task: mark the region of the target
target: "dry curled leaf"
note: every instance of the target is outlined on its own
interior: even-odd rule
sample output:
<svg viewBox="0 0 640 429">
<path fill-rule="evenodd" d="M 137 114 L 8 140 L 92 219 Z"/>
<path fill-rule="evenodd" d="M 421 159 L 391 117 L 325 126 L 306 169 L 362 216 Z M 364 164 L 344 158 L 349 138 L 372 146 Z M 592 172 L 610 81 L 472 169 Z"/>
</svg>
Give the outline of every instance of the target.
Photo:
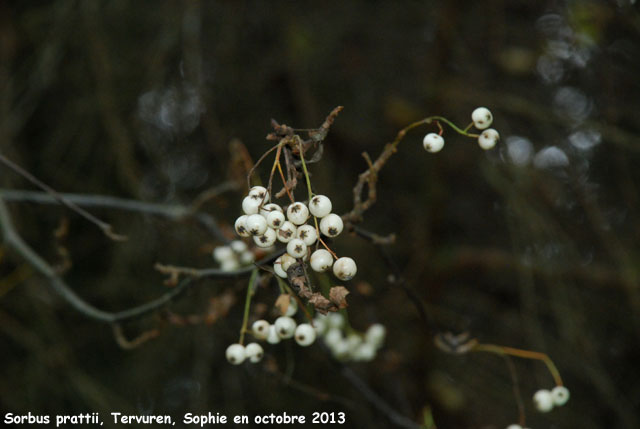
<svg viewBox="0 0 640 429">
<path fill-rule="evenodd" d="M 274 305 L 279 310 L 280 314 L 284 315 L 287 311 L 290 304 L 291 298 L 292 297 L 288 294 L 281 294 L 277 299 Z"/>
<path fill-rule="evenodd" d="M 350 293 L 345 287 L 341 286 L 335 286 L 330 289 L 329 295 L 329 299 L 332 303 L 336 305 L 338 309 L 343 309 L 347 307 L 346 296 Z"/>
<path fill-rule="evenodd" d="M 310 297 L 308 302 L 313 305 L 316 310 L 322 314 L 326 314 L 330 311 L 336 311 L 337 307 L 325 297 L 318 293 L 315 293 Z"/>
</svg>

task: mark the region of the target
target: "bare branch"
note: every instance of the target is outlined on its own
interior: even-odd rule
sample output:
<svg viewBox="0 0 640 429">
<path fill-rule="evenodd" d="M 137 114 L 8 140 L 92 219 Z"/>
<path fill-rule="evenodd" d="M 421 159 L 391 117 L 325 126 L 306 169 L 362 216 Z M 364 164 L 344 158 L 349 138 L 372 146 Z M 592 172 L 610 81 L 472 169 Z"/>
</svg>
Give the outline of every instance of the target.
<svg viewBox="0 0 640 429">
<path fill-rule="evenodd" d="M 189 207 L 176 204 L 162 204 L 145 202 L 102 195 L 90 195 L 65 193 L 59 195 L 68 201 L 82 207 L 99 207 L 140 213 L 164 217 L 176 221 L 191 217 L 195 219 L 220 241 L 229 242 L 228 238 L 224 235 L 218 227 L 215 218 L 206 213 L 196 211 Z M 8 202 L 30 202 L 40 204 L 57 204 L 57 200 L 52 196 L 44 192 L 32 191 L 0 189 L 0 198 Z M 232 185 L 228 185 L 228 189 L 233 189 Z"/>
<path fill-rule="evenodd" d="M 30 173 L 10 160 L 0 153 L 0 162 L 36 186 L 42 189 L 50 195 L 60 204 L 64 205 L 101 229 L 106 236 L 115 241 L 123 241 L 127 239 L 127 237 L 113 232 L 113 227 L 109 224 L 101 220 L 72 202 L 66 199 L 62 195 L 46 184 L 38 179 Z"/>
</svg>

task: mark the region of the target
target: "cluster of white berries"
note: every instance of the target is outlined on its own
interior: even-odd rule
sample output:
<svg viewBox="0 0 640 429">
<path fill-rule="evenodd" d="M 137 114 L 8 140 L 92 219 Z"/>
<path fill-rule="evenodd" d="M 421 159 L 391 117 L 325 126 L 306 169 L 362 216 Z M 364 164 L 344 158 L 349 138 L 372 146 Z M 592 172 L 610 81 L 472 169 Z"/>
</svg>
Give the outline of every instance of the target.
<svg viewBox="0 0 640 429">
<path fill-rule="evenodd" d="M 555 407 L 562 406 L 568 402 L 570 395 L 569 390 L 563 386 L 556 386 L 551 391 L 544 389 L 539 390 L 534 394 L 533 399 L 534 404 L 537 410 L 544 413 L 549 412 Z"/>
<path fill-rule="evenodd" d="M 284 340 L 294 338 L 297 344 L 304 347 L 309 346 L 315 342 L 317 336 L 316 330 L 312 325 L 307 323 L 297 324 L 293 317 L 296 313 L 298 308 L 295 298 L 291 298 L 285 314 L 277 318 L 273 324 L 263 319 L 255 321 L 252 325 L 251 332 L 256 339 L 265 341 L 270 344 L 277 344 Z M 227 349 L 226 353 L 226 357 L 229 362 L 236 365 L 240 364 L 247 359 L 252 363 L 256 363 L 260 361 L 264 354 L 262 346 L 256 342 L 248 344 L 246 347 L 238 343 L 230 345 Z"/>
<path fill-rule="evenodd" d="M 231 242 L 228 246 L 219 246 L 213 249 L 212 257 L 220 264 L 220 269 L 223 271 L 234 271 L 238 269 L 242 266 L 248 265 L 253 263 L 255 259 L 254 255 L 248 248 L 247 244 L 240 240 L 236 240 Z"/>
<path fill-rule="evenodd" d="M 276 260 L 274 264 L 274 270 L 279 277 L 287 278 L 286 270 L 299 258 L 305 260 L 309 259 L 311 268 L 318 272 L 324 272 L 333 267 L 333 272 L 338 279 L 345 281 L 352 279 L 358 270 L 354 260 L 348 257 L 341 257 L 334 262 L 332 254 L 327 249 L 318 249 L 311 253 L 311 248 L 319 239 L 316 227 L 306 223 L 312 217 L 320 219 L 319 229 L 322 234 L 328 237 L 336 237 L 341 233 L 344 227 L 343 222 L 340 216 L 331 212 L 332 208 L 331 200 L 323 195 L 314 195 L 307 205 L 302 202 L 295 202 L 286 207 L 281 207 L 277 204 L 268 202 L 270 197 L 267 189 L 261 186 L 254 186 L 243 200 L 242 205 L 244 214 L 235 221 L 235 231 L 242 237 L 252 237 L 256 245 L 264 248 L 271 247 L 278 241 L 287 244 L 287 252 Z"/>
<path fill-rule="evenodd" d="M 252 328 L 252 333 L 257 339 L 264 340 L 270 344 L 277 344 L 284 340 L 294 338 L 297 344 L 303 347 L 309 346 L 315 342 L 317 336 L 315 328 L 311 324 L 307 323 L 297 324 L 293 317 L 297 311 L 297 305 L 295 299 L 291 298 L 290 303 L 285 314 L 277 318 L 273 324 L 265 320 L 259 320 L 253 323 Z"/>
<path fill-rule="evenodd" d="M 335 358 L 345 361 L 370 361 L 374 359 L 378 351 L 382 347 L 386 334 L 386 330 L 384 326 L 380 324 L 374 324 L 369 327 L 366 332 L 362 334 L 353 331 L 347 334 L 345 332 L 346 325 L 343 314 L 338 313 L 331 313 L 325 316 L 320 315 L 315 318 L 314 323 L 318 335 L 321 336 L 325 344 L 331 351 Z"/>
<path fill-rule="evenodd" d="M 494 129 L 488 128 L 493 121 L 493 116 L 489 109 L 482 107 L 478 107 L 471 114 L 473 125 L 479 130 L 483 130 L 478 139 L 478 143 L 481 148 L 485 150 L 488 150 L 494 147 L 497 143 L 500 137 L 498 132 Z M 445 142 L 443 137 L 439 134 L 433 133 L 429 133 L 424 137 L 423 142 L 424 149 L 429 152 L 435 153 L 440 151 L 443 147 Z"/>
</svg>

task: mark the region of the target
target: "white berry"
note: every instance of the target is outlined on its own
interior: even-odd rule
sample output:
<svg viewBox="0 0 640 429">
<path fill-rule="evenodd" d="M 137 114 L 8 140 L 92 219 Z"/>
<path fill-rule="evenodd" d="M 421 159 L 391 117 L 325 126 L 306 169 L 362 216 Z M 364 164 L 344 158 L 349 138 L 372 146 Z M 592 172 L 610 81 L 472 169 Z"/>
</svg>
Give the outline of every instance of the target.
<svg viewBox="0 0 640 429">
<path fill-rule="evenodd" d="M 290 241 L 287 245 L 287 253 L 295 258 L 302 258 L 307 252 L 307 245 L 300 239 L 297 238 Z"/>
<path fill-rule="evenodd" d="M 296 326 L 296 322 L 290 317 L 286 316 L 282 316 L 277 318 L 274 324 L 275 330 L 278 336 L 282 339 L 287 339 L 293 337 L 295 332 Z"/>
<path fill-rule="evenodd" d="M 524 429 L 518 424 L 512 424 L 510 425 L 505 429 Z"/>
<path fill-rule="evenodd" d="M 269 194 L 266 188 L 265 188 L 261 186 L 253 186 L 249 192 L 249 197 L 250 197 L 256 200 L 257 200 L 261 205 L 263 201 L 265 202 L 269 200 Z"/>
<path fill-rule="evenodd" d="M 344 316 L 340 313 L 331 313 L 326 317 L 327 323 L 327 325 L 331 328 L 340 329 L 344 326 L 345 322 Z"/>
<path fill-rule="evenodd" d="M 295 335 L 294 337 L 296 342 L 301 346 L 305 347 L 311 345 L 315 341 L 316 337 L 316 331 L 310 324 L 304 323 L 297 326 L 295 330 Z"/>
<path fill-rule="evenodd" d="M 275 244 L 276 240 L 276 231 L 271 228 L 266 228 L 266 231 L 261 235 L 253 237 L 254 241 L 257 246 L 262 248 L 266 248 L 270 247 Z"/>
<path fill-rule="evenodd" d="M 355 276 L 357 272 L 357 267 L 355 262 L 352 258 L 346 257 L 340 257 L 333 265 L 333 271 L 335 276 L 339 279 L 345 281 L 351 280 Z"/>
<path fill-rule="evenodd" d="M 340 216 L 333 213 L 331 213 L 321 219 L 320 225 L 320 229 L 323 234 L 329 237 L 335 237 L 341 233 L 344 227 L 343 222 Z"/>
<path fill-rule="evenodd" d="M 314 226 L 308 225 L 301 225 L 297 230 L 296 234 L 296 238 L 300 239 L 308 246 L 312 246 L 316 242 L 317 238 L 317 232 Z"/>
<path fill-rule="evenodd" d="M 268 226 L 272 228 L 277 230 L 278 229 L 284 224 L 285 220 L 285 215 L 281 212 L 275 211 L 274 211 L 267 213 L 266 218 Z"/>
<path fill-rule="evenodd" d="M 333 258 L 330 252 L 325 249 L 318 249 L 311 254 L 310 260 L 310 264 L 312 269 L 317 272 L 323 272 L 329 269 L 333 264 Z"/>
<path fill-rule="evenodd" d="M 245 347 L 245 353 L 250 362 L 255 363 L 259 362 L 262 358 L 264 354 L 263 348 L 259 344 L 254 342 L 249 344 Z"/>
<path fill-rule="evenodd" d="M 259 209 L 259 214 L 263 215 L 266 218 L 269 213 L 276 211 L 282 213 L 282 208 L 277 204 L 273 203 L 269 203 L 264 205 Z"/>
<path fill-rule="evenodd" d="M 286 220 L 277 231 L 277 238 L 279 242 L 287 243 L 294 239 L 296 234 L 297 230 L 296 226 L 292 223 Z"/>
<path fill-rule="evenodd" d="M 275 260 L 273 265 L 274 271 L 279 277 L 283 278 L 287 278 L 287 274 L 285 270 L 283 269 L 282 264 L 282 255 Z"/>
<path fill-rule="evenodd" d="M 480 130 L 484 130 L 490 126 L 493 120 L 493 116 L 489 109 L 482 107 L 478 107 L 472 112 L 471 117 L 475 127 Z"/>
<path fill-rule="evenodd" d="M 252 330 L 253 336 L 259 339 L 263 340 L 267 338 L 269 331 L 270 323 L 265 320 L 256 320 L 252 325 Z"/>
<path fill-rule="evenodd" d="M 235 255 L 231 247 L 227 246 L 220 246 L 213 249 L 213 258 L 217 261 L 221 263 L 227 260 L 231 259 L 235 259 Z"/>
<path fill-rule="evenodd" d="M 300 202 L 297 202 L 290 205 L 287 209 L 287 217 L 289 221 L 296 225 L 300 225 L 304 224 L 307 220 L 309 216 L 309 210 L 306 205 Z"/>
<path fill-rule="evenodd" d="M 539 390 L 534 394 L 533 399 L 534 404 L 537 410 L 544 413 L 551 411 L 553 409 L 554 405 L 553 399 L 550 391 L 545 389 L 541 389 L 543 390 Z"/>
<path fill-rule="evenodd" d="M 237 234 L 242 237 L 248 237 L 251 235 L 248 230 L 246 225 L 246 221 L 248 217 L 247 215 L 242 215 L 236 219 L 234 226 Z"/>
<path fill-rule="evenodd" d="M 268 335 L 266 341 L 270 344 L 275 344 L 280 343 L 281 339 L 277 332 L 275 325 L 270 325 Z"/>
<path fill-rule="evenodd" d="M 327 331 L 324 337 L 324 341 L 327 346 L 331 348 L 335 347 L 338 343 L 342 343 L 343 341 L 342 331 L 340 329 L 332 328 Z"/>
<path fill-rule="evenodd" d="M 562 386 L 557 386 L 552 389 L 551 394 L 553 402 L 555 406 L 561 406 L 565 404 L 569 399 L 570 395 L 569 391 L 566 387 Z"/>
<path fill-rule="evenodd" d="M 262 216 L 258 214 L 253 214 L 248 216 L 245 223 L 247 229 L 251 235 L 256 236 L 262 235 L 266 232 L 267 228 L 267 224 L 266 219 Z"/>
<path fill-rule="evenodd" d="M 248 196 L 243 199 L 242 204 L 242 208 L 244 213 L 248 215 L 251 215 L 256 214 L 259 212 L 259 208 L 261 203 L 261 200 L 250 197 L 252 196 Z"/>
<path fill-rule="evenodd" d="M 229 272 L 237 270 L 240 266 L 238 262 L 235 258 L 231 259 L 230 259 L 222 261 L 220 266 L 220 270 L 224 271 Z"/>
<path fill-rule="evenodd" d="M 289 304 L 286 311 L 284 315 L 290 317 L 296 314 L 298 307 L 297 300 L 296 302 L 295 298 L 291 297 L 290 300 Z"/>
<path fill-rule="evenodd" d="M 229 346 L 226 350 L 226 357 L 228 361 L 232 364 L 237 365 L 241 364 L 246 358 L 245 347 L 240 344 L 235 343 Z"/>
<path fill-rule="evenodd" d="M 354 360 L 363 361 L 367 362 L 373 360 L 376 355 L 376 348 L 372 344 L 368 343 L 362 343 L 355 348 L 352 353 Z"/>
<path fill-rule="evenodd" d="M 423 146 L 426 151 L 433 153 L 439 152 L 443 147 L 445 142 L 443 137 L 437 134 L 433 133 L 429 133 L 424 137 L 423 142 Z"/>
<path fill-rule="evenodd" d="M 497 143 L 500 137 L 498 132 L 494 129 L 487 129 L 481 133 L 478 139 L 478 143 L 481 148 L 485 150 L 488 150 L 494 147 Z"/>
<path fill-rule="evenodd" d="M 247 250 L 247 251 L 242 252 L 239 257 L 239 260 L 242 265 L 246 265 L 251 264 L 255 261 L 255 256 L 252 252 Z"/>
<path fill-rule="evenodd" d="M 315 329 L 317 334 L 318 335 L 322 336 L 326 331 L 328 327 L 327 323 L 326 322 L 326 317 L 322 315 L 319 315 L 314 318 L 313 323 Z"/>
<path fill-rule="evenodd" d="M 286 253 L 281 256 L 281 261 L 282 269 L 286 272 L 292 264 L 296 263 L 297 262 L 295 258 L 289 254 L 287 253 Z"/>
<path fill-rule="evenodd" d="M 235 252 L 237 253 L 241 253 L 247 251 L 248 248 L 246 243 L 240 240 L 235 240 L 230 243 L 230 245 L 231 249 Z"/>
<path fill-rule="evenodd" d="M 324 217 L 330 213 L 332 209 L 332 205 L 331 200 L 327 197 L 323 195 L 316 195 L 309 201 L 309 209 L 312 215 L 316 217 L 320 218 Z"/>
<path fill-rule="evenodd" d="M 383 343 L 386 335 L 386 328 L 382 325 L 377 323 L 370 326 L 366 331 L 365 336 L 366 342 L 371 344 L 378 349 Z"/>
</svg>

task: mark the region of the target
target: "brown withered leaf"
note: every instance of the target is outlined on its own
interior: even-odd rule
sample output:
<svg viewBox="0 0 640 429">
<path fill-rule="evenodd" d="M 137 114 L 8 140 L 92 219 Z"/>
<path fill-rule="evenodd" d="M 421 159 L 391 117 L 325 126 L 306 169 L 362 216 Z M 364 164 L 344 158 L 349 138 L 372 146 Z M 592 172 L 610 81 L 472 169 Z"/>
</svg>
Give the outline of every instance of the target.
<svg viewBox="0 0 640 429">
<path fill-rule="evenodd" d="M 330 311 L 336 311 L 337 309 L 335 305 L 319 293 L 315 293 L 309 298 L 308 302 L 314 306 L 316 310 L 322 314 L 326 314 Z"/>
<path fill-rule="evenodd" d="M 350 293 L 345 287 L 341 286 L 335 286 L 330 289 L 329 296 L 329 300 L 339 308 L 337 309 L 345 309 L 348 305 L 346 301 L 346 296 Z"/>
<path fill-rule="evenodd" d="M 291 296 L 288 294 L 281 294 L 277 299 L 274 305 L 279 311 L 281 315 L 287 314 L 286 313 L 290 304 Z"/>
</svg>

